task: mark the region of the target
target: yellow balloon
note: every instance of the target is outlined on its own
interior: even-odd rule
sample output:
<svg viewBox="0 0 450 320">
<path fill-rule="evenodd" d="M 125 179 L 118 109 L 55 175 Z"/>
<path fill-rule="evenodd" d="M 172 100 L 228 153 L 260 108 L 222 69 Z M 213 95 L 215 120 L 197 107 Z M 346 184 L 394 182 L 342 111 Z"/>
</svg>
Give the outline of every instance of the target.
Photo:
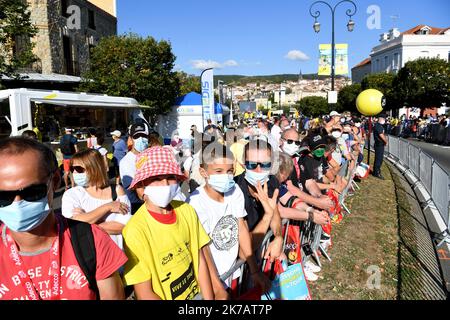
<svg viewBox="0 0 450 320">
<path fill-rule="evenodd" d="M 360 93 L 356 101 L 356 105 L 358 110 L 362 115 L 369 116 L 373 116 L 377 115 L 382 112 L 383 108 L 385 104 L 385 99 L 383 93 L 377 90 L 373 89 L 369 89 Z"/>
</svg>

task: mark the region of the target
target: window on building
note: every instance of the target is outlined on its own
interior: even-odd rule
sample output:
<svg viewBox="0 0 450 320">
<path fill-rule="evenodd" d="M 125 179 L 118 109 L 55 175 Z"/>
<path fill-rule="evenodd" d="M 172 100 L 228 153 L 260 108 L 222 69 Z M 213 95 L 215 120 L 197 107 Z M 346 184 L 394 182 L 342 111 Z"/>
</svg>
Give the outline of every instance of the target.
<svg viewBox="0 0 450 320">
<path fill-rule="evenodd" d="M 76 75 L 76 71 L 74 67 L 73 53 L 72 49 L 72 45 L 70 37 L 66 36 L 63 36 L 63 54 L 64 60 L 65 70 L 64 70 L 67 75 Z"/>
<path fill-rule="evenodd" d="M 386 56 L 384 58 L 384 70 L 387 72 L 391 71 L 390 70 L 389 62 L 389 58 L 390 57 Z"/>
<path fill-rule="evenodd" d="M 69 14 L 67 12 L 68 8 L 70 4 L 69 5 L 69 0 L 61 0 L 61 15 L 64 17 L 69 17 Z"/>
<path fill-rule="evenodd" d="M 450 62 L 450 50 L 448 53 L 448 62 Z"/>
<path fill-rule="evenodd" d="M 394 71 L 398 71 L 399 69 L 400 61 L 400 57 L 399 53 L 395 53 L 394 56 L 393 67 Z"/>
<path fill-rule="evenodd" d="M 88 10 L 88 24 L 89 28 L 94 30 L 96 29 L 95 20 L 95 12 L 92 10 Z"/>
</svg>

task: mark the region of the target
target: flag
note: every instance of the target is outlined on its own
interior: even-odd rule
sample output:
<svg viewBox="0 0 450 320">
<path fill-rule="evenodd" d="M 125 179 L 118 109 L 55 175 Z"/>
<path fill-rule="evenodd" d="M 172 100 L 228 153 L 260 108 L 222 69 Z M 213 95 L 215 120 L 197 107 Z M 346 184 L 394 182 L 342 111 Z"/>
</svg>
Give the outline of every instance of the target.
<svg viewBox="0 0 450 320">
<path fill-rule="evenodd" d="M 202 99 L 202 105 L 203 119 L 204 127 L 208 126 L 207 125 L 207 120 L 210 119 L 215 123 L 215 110 L 214 95 L 213 68 L 207 69 L 202 72 L 201 77 Z"/>
</svg>

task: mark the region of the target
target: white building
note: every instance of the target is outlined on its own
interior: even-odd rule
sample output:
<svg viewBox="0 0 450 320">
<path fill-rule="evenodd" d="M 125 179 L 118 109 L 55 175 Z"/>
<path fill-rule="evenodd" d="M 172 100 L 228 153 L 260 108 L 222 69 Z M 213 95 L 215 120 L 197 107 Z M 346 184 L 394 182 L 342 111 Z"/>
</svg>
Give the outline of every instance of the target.
<svg viewBox="0 0 450 320">
<path fill-rule="evenodd" d="M 438 58 L 450 61 L 450 28 L 437 28 L 424 25 L 419 25 L 411 29 L 402 33 L 395 28 L 381 35 L 379 46 L 374 47 L 370 55 L 371 59 L 371 73 L 392 72 L 397 73 L 407 62 L 415 60 L 419 58 Z"/>
</svg>

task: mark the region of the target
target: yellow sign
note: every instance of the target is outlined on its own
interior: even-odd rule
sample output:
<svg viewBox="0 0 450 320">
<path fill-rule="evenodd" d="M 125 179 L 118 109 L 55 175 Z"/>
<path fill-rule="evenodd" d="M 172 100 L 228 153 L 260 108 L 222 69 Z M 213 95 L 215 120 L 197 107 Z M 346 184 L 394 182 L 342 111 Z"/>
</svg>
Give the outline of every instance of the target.
<svg viewBox="0 0 450 320">
<path fill-rule="evenodd" d="M 336 52 L 335 59 L 335 75 L 341 75 L 348 74 L 348 44 L 335 44 L 335 51 Z M 332 55 L 331 44 L 321 44 L 319 47 L 320 54 L 318 75 L 324 75 L 328 76 L 331 75 Z"/>
<path fill-rule="evenodd" d="M 53 99 L 57 97 L 57 95 L 55 92 L 54 94 L 50 94 L 50 95 L 44 97 L 44 99 L 48 100 Z"/>
</svg>

